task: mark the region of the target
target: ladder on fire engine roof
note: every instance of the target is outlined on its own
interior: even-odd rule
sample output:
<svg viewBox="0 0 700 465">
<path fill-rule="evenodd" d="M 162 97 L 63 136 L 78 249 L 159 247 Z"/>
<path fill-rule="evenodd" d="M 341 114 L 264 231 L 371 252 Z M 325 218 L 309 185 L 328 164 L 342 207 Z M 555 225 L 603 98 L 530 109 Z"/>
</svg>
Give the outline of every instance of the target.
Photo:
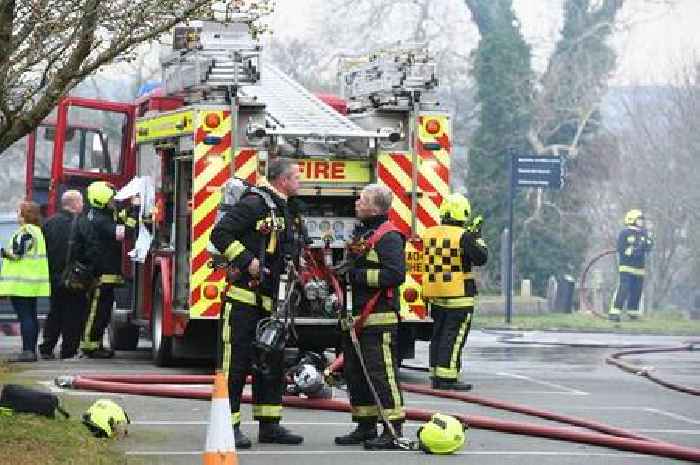
<svg viewBox="0 0 700 465">
<path fill-rule="evenodd" d="M 348 118 L 335 110 L 275 66 L 265 62 L 262 67 L 260 80 L 254 85 L 241 87 L 240 92 L 242 97 L 256 98 L 258 102 L 265 103 L 269 121 L 273 127 L 269 132 L 285 136 L 332 138 L 367 138 L 386 137 L 386 135 L 371 131 L 364 130 Z"/>
</svg>

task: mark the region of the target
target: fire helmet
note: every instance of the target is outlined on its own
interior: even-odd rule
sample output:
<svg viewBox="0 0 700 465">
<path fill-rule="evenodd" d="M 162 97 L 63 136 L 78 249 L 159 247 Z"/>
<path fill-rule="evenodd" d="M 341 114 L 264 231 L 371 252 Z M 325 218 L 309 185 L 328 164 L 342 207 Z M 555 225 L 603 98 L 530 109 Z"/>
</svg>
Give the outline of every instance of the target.
<svg viewBox="0 0 700 465">
<path fill-rule="evenodd" d="M 449 454 L 453 453 L 462 447 L 465 442 L 467 426 L 454 417 L 436 412 L 429 421 L 420 427 L 417 433 L 420 449 L 430 454 Z"/>
<path fill-rule="evenodd" d="M 638 220 L 643 220 L 644 218 L 642 211 L 638 209 L 630 209 L 625 215 L 624 221 L 625 225 L 629 225 L 631 226 L 635 225 Z"/>
<path fill-rule="evenodd" d="M 313 365 L 305 363 L 298 366 L 294 371 L 292 377 L 294 382 L 298 387 L 300 391 L 306 394 L 315 394 L 323 388 L 324 384 L 322 373 Z"/>
<path fill-rule="evenodd" d="M 111 400 L 105 399 L 99 399 L 91 405 L 83 415 L 83 422 L 96 437 L 103 437 L 110 438 L 116 435 L 126 435 L 127 430 L 127 426 L 130 422 L 129 418 L 125 411 L 117 404 Z"/>
<path fill-rule="evenodd" d="M 469 200 L 463 195 L 458 193 L 454 193 L 447 196 L 443 201 L 440 207 L 440 217 L 447 218 L 459 222 L 464 223 L 471 214 L 471 206 Z"/>
<path fill-rule="evenodd" d="M 88 186 L 87 191 L 87 198 L 91 206 L 102 209 L 106 208 L 116 193 L 114 188 L 110 183 L 103 181 L 95 181 Z"/>
</svg>

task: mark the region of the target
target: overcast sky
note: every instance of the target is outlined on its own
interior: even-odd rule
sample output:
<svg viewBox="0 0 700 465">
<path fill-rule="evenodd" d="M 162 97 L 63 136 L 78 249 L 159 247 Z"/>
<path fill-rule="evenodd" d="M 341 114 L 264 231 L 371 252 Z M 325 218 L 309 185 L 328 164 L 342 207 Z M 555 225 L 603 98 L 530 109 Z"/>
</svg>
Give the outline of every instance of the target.
<svg viewBox="0 0 700 465">
<path fill-rule="evenodd" d="M 693 56 L 700 59 L 700 0 L 672 0 L 675 5 L 670 9 L 659 0 L 627 0 L 621 16 L 623 26 L 615 36 L 614 43 L 619 53 L 619 66 L 613 82 L 617 84 L 640 83 L 661 83 L 671 81 L 681 63 L 690 61 Z M 561 6 L 564 0 L 514 0 L 514 7 L 521 22 L 524 35 L 533 46 L 536 67 L 542 68 L 561 27 Z M 276 35 L 281 38 L 289 34 L 297 36 L 304 31 L 314 31 L 323 20 L 318 7 L 323 0 L 277 0 L 277 11 L 271 21 Z M 291 23 L 294 27 L 288 28 Z"/>
</svg>

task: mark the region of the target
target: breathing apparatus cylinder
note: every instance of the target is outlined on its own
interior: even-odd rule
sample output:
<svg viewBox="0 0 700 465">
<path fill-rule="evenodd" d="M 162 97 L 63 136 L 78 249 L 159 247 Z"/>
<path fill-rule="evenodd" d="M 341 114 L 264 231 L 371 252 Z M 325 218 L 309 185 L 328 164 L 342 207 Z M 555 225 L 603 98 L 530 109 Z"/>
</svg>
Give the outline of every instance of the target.
<svg viewBox="0 0 700 465">
<path fill-rule="evenodd" d="M 278 319 L 274 318 L 266 318 L 259 321 L 257 325 L 255 343 L 256 355 L 254 366 L 257 371 L 263 374 L 269 372 L 269 367 L 267 361 L 269 355 L 273 352 L 280 352 L 284 350 L 286 343 L 287 330 L 284 323 Z"/>
</svg>

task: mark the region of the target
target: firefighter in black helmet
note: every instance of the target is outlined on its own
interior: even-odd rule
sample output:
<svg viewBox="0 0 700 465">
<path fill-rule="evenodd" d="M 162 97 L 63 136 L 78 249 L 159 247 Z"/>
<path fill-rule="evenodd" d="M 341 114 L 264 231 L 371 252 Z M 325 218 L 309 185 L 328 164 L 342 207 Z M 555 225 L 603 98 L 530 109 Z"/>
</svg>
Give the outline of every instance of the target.
<svg viewBox="0 0 700 465">
<path fill-rule="evenodd" d="M 471 208 L 469 200 L 461 194 L 456 193 L 450 195 L 443 200 L 440 210 L 442 225 L 427 228 L 422 237 L 424 250 L 423 297 L 429 302 L 431 315 L 434 322 L 429 354 L 432 385 L 433 389 L 447 389 L 463 391 L 471 390 L 472 385 L 460 382 L 459 377 L 461 369 L 461 354 L 471 326 L 477 289 L 471 267 L 485 265 L 488 255 L 487 245 L 481 235 L 480 216 L 469 222 L 471 215 Z"/>
<path fill-rule="evenodd" d="M 89 311 L 80 345 L 82 355 L 91 358 L 111 358 L 114 354 L 113 350 L 103 348 L 102 341 L 104 332 L 110 321 L 114 300 L 114 288 L 125 283 L 121 274 L 122 254 L 122 243 L 128 230 L 133 230 L 137 224 L 135 209 L 117 209 L 114 199 L 116 192 L 112 185 L 104 181 L 95 181 L 87 187 L 87 196 L 90 207 L 86 217 L 90 228 L 90 238 L 88 248 L 88 255 L 101 258 L 94 260 L 97 283 L 90 296 Z"/>
<path fill-rule="evenodd" d="M 268 164 L 268 181 L 245 194 L 227 212 L 211 231 L 210 240 L 217 250 L 221 251 L 230 264 L 229 285 L 222 312 L 223 328 L 222 338 L 223 344 L 221 364 L 228 374 L 230 402 L 236 447 L 242 449 L 251 447 L 251 441 L 240 429 L 240 404 L 246 376 L 253 372 L 253 418 L 259 421 L 258 442 L 296 445 L 303 442 L 303 437 L 292 433 L 279 424 L 282 412 L 282 395 L 286 384 L 283 378 L 283 351 L 274 350 L 265 355 L 265 370 L 252 370 L 255 355 L 256 329 L 260 321 L 270 317 L 277 294 L 287 255 L 294 257 L 299 252 L 293 250 L 296 243 L 292 227 L 293 220 L 289 210 L 288 198 L 298 191 L 300 174 L 297 163 L 290 159 L 275 158 Z"/>
<path fill-rule="evenodd" d="M 359 425 L 352 432 L 335 438 L 336 445 L 355 445 L 364 443 L 365 449 L 398 449 L 396 440 L 402 435 L 402 425 L 405 419 L 402 396 L 398 382 L 398 340 L 399 286 L 405 281 L 405 242 L 403 237 L 387 217 L 392 201 L 392 192 L 386 187 L 374 183 L 364 188 L 356 204 L 357 215 L 361 222 L 354 234 L 356 239 L 370 243 L 364 247 L 357 247 L 359 252 L 353 267 L 348 274 L 352 290 L 352 310 L 353 322 L 361 354 L 355 346 L 350 331 L 349 322 L 343 325 L 342 344 L 345 363 L 344 374 L 348 384 L 352 418 Z M 382 435 L 377 436 L 377 423 L 382 412 L 389 425 L 385 424 Z M 381 412 L 368 383 L 374 387 L 381 403 Z M 366 379 L 361 363 L 365 366 L 370 379 Z"/>
<path fill-rule="evenodd" d="M 653 237 L 646 228 L 643 213 L 638 209 L 632 209 L 626 213 L 624 220 L 625 226 L 618 236 L 617 245 L 617 250 L 619 269 L 619 283 L 609 313 L 609 320 L 619 322 L 622 314 L 625 309 L 630 319 L 638 319 L 641 315 L 639 308 L 645 273 L 645 262 L 646 256 L 653 247 Z"/>
</svg>

